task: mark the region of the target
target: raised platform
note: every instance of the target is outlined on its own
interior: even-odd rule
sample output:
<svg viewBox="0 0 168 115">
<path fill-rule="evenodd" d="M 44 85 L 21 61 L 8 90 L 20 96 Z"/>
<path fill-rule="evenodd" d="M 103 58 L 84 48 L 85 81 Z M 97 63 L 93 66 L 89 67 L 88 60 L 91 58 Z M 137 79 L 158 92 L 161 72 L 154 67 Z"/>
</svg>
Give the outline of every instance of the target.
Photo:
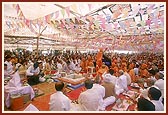
<svg viewBox="0 0 168 115">
<path fill-rule="evenodd" d="M 82 74 L 77 75 L 79 74 L 71 74 L 73 75 L 68 75 L 65 77 L 60 77 L 56 79 L 63 82 L 64 82 L 68 83 L 66 84 L 77 85 L 82 83 L 86 80 L 85 77 L 82 76 Z"/>
</svg>

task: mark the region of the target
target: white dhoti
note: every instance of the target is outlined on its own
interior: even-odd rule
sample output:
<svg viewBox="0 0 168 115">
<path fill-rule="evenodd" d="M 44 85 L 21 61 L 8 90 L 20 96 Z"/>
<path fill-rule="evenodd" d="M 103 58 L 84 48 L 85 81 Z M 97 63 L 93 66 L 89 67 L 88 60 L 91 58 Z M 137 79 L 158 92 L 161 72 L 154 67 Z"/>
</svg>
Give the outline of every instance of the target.
<svg viewBox="0 0 168 115">
<path fill-rule="evenodd" d="M 10 102 L 10 96 L 14 94 L 22 94 L 20 95 L 26 94 L 30 94 L 31 99 L 33 99 L 35 95 L 33 88 L 29 85 L 27 86 L 22 86 L 22 84 L 20 80 L 20 77 L 17 71 L 16 73 L 12 75 L 12 78 L 4 88 L 5 96 L 5 105 L 8 107 L 10 107 L 11 103 Z"/>
<path fill-rule="evenodd" d="M 111 97 L 108 97 L 103 100 L 103 104 L 101 105 L 100 110 L 103 110 L 104 111 L 108 105 L 109 106 L 111 104 L 113 104 L 116 100 L 117 99 L 113 96 L 109 96 Z"/>
</svg>

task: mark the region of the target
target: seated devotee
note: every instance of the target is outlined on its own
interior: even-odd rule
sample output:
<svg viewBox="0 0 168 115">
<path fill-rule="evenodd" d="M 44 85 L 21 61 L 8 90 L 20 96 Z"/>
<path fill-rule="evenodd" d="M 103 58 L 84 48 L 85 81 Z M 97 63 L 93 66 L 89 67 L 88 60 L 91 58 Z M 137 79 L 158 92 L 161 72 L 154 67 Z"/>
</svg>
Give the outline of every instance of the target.
<svg viewBox="0 0 168 115">
<path fill-rule="evenodd" d="M 151 87 L 148 91 L 148 96 L 153 104 L 155 105 L 155 111 L 164 111 L 164 107 L 162 102 L 159 100 L 161 96 L 161 91 L 158 89 L 154 87 Z"/>
<path fill-rule="evenodd" d="M 147 69 L 147 64 L 143 63 L 140 68 L 139 73 L 140 77 L 143 78 L 149 78 L 149 73 Z"/>
<path fill-rule="evenodd" d="M 35 85 L 39 83 L 39 76 L 40 70 L 38 66 L 39 66 L 38 62 L 35 62 L 34 64 L 27 69 L 26 74 L 28 81 L 29 85 Z"/>
<path fill-rule="evenodd" d="M 100 67 L 96 73 L 98 74 L 96 75 L 100 75 L 101 79 L 102 81 L 103 79 L 102 75 L 106 72 L 108 71 L 108 66 L 107 66 L 103 63 L 101 67 Z"/>
<path fill-rule="evenodd" d="M 164 75 L 162 73 L 158 72 L 157 74 L 156 72 L 155 79 L 156 77 L 156 82 L 153 84 L 159 88 L 162 94 L 161 98 L 163 99 L 161 99 L 163 104 L 164 104 Z"/>
<path fill-rule="evenodd" d="M 105 76 L 107 78 L 108 77 L 111 83 L 112 82 L 115 86 L 117 78 L 117 77 L 112 74 L 114 74 L 114 70 L 113 69 L 109 69 L 107 72 L 102 75 L 103 79 L 104 79 Z"/>
<path fill-rule="evenodd" d="M 9 55 L 5 56 L 6 61 L 3 63 L 6 64 L 5 67 L 5 74 L 9 76 L 10 78 L 10 75 L 14 73 L 15 69 L 13 65 L 12 66 L 11 57 L 12 56 Z M 6 67 L 6 65 L 7 65 L 7 66 Z"/>
<path fill-rule="evenodd" d="M 63 70 L 62 62 L 59 58 L 57 61 L 57 68 L 59 72 L 62 72 Z"/>
<path fill-rule="evenodd" d="M 10 107 L 11 104 L 10 97 L 11 96 L 14 94 L 14 95 L 19 94 L 29 94 L 32 100 L 34 98 L 35 94 L 33 88 L 29 85 L 25 85 L 24 87 L 24 84 L 22 82 L 18 73 L 18 71 L 15 72 L 15 73 L 11 75 L 11 79 L 10 80 L 7 84 L 7 86 L 6 84 L 4 88 L 5 96 L 5 103 L 7 108 Z"/>
<path fill-rule="evenodd" d="M 69 111 L 70 109 L 71 104 L 71 100 L 65 95 L 63 94 L 65 86 L 66 85 L 62 82 L 56 82 L 55 85 L 56 92 L 50 96 L 49 109 L 51 111 Z"/>
<path fill-rule="evenodd" d="M 7 64 L 4 64 L 4 78 L 10 77 L 10 76 L 13 72 L 12 73 L 8 73 L 7 68 Z"/>
<path fill-rule="evenodd" d="M 26 79 L 26 71 L 28 67 L 27 66 L 27 61 L 25 60 L 23 60 L 19 63 L 21 64 L 18 70 L 19 74 L 22 80 L 23 78 L 23 80 Z"/>
<path fill-rule="evenodd" d="M 149 100 L 150 100 L 148 96 L 148 92 L 151 87 L 155 87 L 157 86 L 154 86 L 155 81 L 151 79 L 146 79 L 145 82 L 144 82 L 141 84 L 139 84 L 140 88 L 141 96 Z M 157 88 L 158 88 L 159 87 L 157 87 Z"/>
<path fill-rule="evenodd" d="M 86 63 L 86 61 L 85 57 L 82 57 L 80 64 L 81 69 L 83 72 L 87 72 Z"/>
<path fill-rule="evenodd" d="M 130 75 L 128 73 L 126 68 L 122 69 L 124 70 L 124 74 L 127 78 L 127 85 L 129 86 L 131 83 L 132 82 L 131 79 Z"/>
<path fill-rule="evenodd" d="M 131 78 L 131 82 L 135 82 L 136 80 L 135 72 L 134 71 L 133 65 L 132 62 L 129 66 L 128 73 L 129 74 Z"/>
<path fill-rule="evenodd" d="M 80 72 L 82 68 L 81 69 L 80 65 L 77 64 L 77 66 L 74 62 L 74 60 L 70 61 L 70 62 L 68 66 L 71 71 L 78 73 Z"/>
<path fill-rule="evenodd" d="M 127 76 L 124 75 L 124 71 L 123 70 L 119 70 L 119 76 L 116 82 L 115 87 L 116 94 L 118 95 L 123 92 L 128 90 L 127 83 Z"/>
<path fill-rule="evenodd" d="M 100 105 L 104 104 L 103 103 L 103 99 L 105 95 L 105 88 L 101 85 L 100 84 L 100 77 L 98 76 L 96 76 L 94 80 L 94 83 L 92 89 L 97 92 L 100 97 L 99 101 L 100 99 Z"/>
<path fill-rule="evenodd" d="M 110 80 L 110 77 L 106 76 L 105 76 L 103 80 L 102 86 L 105 88 L 105 94 L 104 98 L 103 103 L 101 106 L 100 110 L 105 110 L 105 109 L 108 105 L 112 104 L 116 101 L 115 86 Z"/>
<path fill-rule="evenodd" d="M 137 106 L 137 110 L 140 111 L 155 111 L 155 106 L 152 102 L 147 99 L 143 98 L 138 98 Z"/>
<path fill-rule="evenodd" d="M 90 71 L 88 70 L 92 67 L 94 67 L 94 64 L 92 59 L 90 55 L 88 55 L 86 62 L 86 69 L 88 73 Z"/>
<path fill-rule="evenodd" d="M 86 80 L 84 84 L 85 84 L 85 86 L 86 90 L 81 93 L 80 94 L 78 100 L 79 105 L 81 109 L 81 111 L 97 111 L 99 109 L 100 103 L 100 97 L 98 93 L 99 92 L 94 91 L 94 89 L 92 89 L 93 85 L 93 82 L 89 79 L 87 80 Z"/>
<path fill-rule="evenodd" d="M 44 69 L 43 69 L 45 74 L 46 74 L 50 73 L 52 69 L 51 68 L 51 63 L 49 59 L 46 59 L 46 63 L 44 65 Z"/>
<path fill-rule="evenodd" d="M 139 74 L 139 64 L 137 62 L 134 68 L 135 75 L 138 76 Z"/>
<path fill-rule="evenodd" d="M 45 77 L 44 76 L 44 72 L 45 74 L 43 67 L 42 61 L 38 61 L 40 71 L 39 74 L 39 81 L 42 82 L 46 81 Z"/>
</svg>

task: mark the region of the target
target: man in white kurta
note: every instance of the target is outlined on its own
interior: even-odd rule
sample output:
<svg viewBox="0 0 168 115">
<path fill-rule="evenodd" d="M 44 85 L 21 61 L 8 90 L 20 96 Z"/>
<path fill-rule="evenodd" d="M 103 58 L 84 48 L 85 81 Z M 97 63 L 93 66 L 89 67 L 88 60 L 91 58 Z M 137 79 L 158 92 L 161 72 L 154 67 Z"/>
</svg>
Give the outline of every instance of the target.
<svg viewBox="0 0 168 115">
<path fill-rule="evenodd" d="M 114 70 L 110 69 L 109 72 L 105 73 L 102 75 L 104 79 L 105 78 L 109 78 L 110 82 L 112 82 L 115 86 L 117 78 L 117 77 L 112 74 L 114 74 Z"/>
<path fill-rule="evenodd" d="M 155 87 L 151 87 L 148 92 L 148 96 L 153 104 L 155 105 L 155 111 L 164 111 L 164 107 L 161 101 L 159 100 L 161 96 L 161 91 Z"/>
<path fill-rule="evenodd" d="M 92 90 L 93 84 L 94 83 L 90 80 L 86 80 L 85 83 L 86 91 L 85 91 L 81 93 L 80 94 L 78 100 L 79 105 L 82 111 L 97 111 L 99 107 L 100 101 L 100 96 L 98 92 L 93 89 Z"/>
<path fill-rule="evenodd" d="M 52 94 L 50 97 L 49 107 L 50 111 L 69 111 L 70 109 L 71 101 L 67 96 L 63 94 L 64 87 L 64 83 L 62 82 L 56 82 L 55 86 L 56 92 L 57 93 Z"/>
<path fill-rule="evenodd" d="M 156 80 L 157 79 L 155 83 L 153 84 L 156 86 L 160 89 L 161 93 L 162 93 L 161 100 L 163 103 L 164 95 L 164 75 L 162 73 L 158 72 L 155 76 Z"/>
<path fill-rule="evenodd" d="M 19 72 L 16 72 L 10 76 L 12 76 L 12 79 L 8 82 L 7 86 L 6 84 L 4 88 L 5 96 L 5 103 L 7 107 L 10 107 L 11 104 L 10 99 L 10 95 L 15 94 L 30 94 L 31 99 L 33 99 L 35 96 L 34 90 L 33 89 L 30 85 L 24 86 L 23 85 L 21 82 L 20 77 L 18 73 Z"/>
<path fill-rule="evenodd" d="M 124 71 L 123 70 L 119 70 L 119 77 L 116 82 L 115 87 L 116 94 L 118 95 L 123 92 L 128 90 L 127 83 L 127 76 L 124 75 Z"/>
<path fill-rule="evenodd" d="M 39 66 L 38 62 L 36 62 L 26 70 L 26 75 L 28 79 L 28 83 L 31 85 L 34 85 L 39 83 L 40 82 L 39 79 L 40 68 L 37 66 Z"/>
<path fill-rule="evenodd" d="M 104 104 L 103 103 L 103 99 L 105 95 L 105 89 L 102 85 L 98 84 L 100 83 L 100 80 L 98 76 L 97 76 L 94 81 L 94 83 L 92 89 L 97 92 L 100 97 L 100 105 Z"/>
<path fill-rule="evenodd" d="M 5 68 L 4 72 L 5 76 L 12 77 L 10 75 L 14 73 L 14 68 L 11 61 L 10 62 L 11 58 L 11 55 L 10 57 L 9 55 L 5 57 L 6 59 L 5 63 L 4 61 Z"/>
</svg>

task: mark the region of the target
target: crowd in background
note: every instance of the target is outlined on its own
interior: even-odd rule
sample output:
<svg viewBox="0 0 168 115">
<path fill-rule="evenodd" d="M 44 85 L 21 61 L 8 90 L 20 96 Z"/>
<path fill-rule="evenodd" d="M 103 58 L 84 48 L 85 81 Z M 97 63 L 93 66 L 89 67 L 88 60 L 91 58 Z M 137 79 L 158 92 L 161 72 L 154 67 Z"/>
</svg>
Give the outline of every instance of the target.
<svg viewBox="0 0 168 115">
<path fill-rule="evenodd" d="M 115 97 L 124 91 L 128 91 L 127 86 L 133 83 L 138 83 L 143 90 L 144 93 L 148 87 L 148 92 L 153 85 L 157 86 L 161 93 L 156 100 L 152 91 L 158 92 L 154 89 L 150 92 L 150 97 L 148 93 L 143 95 L 147 95 L 148 100 L 152 100 L 155 106 L 155 110 L 163 110 L 163 108 L 159 109 L 158 102 L 159 99 L 164 105 L 164 54 L 158 53 L 138 53 L 128 54 L 108 53 L 104 52 L 101 48 L 97 53 L 87 53 L 73 52 L 67 51 L 62 53 L 62 52 L 55 54 L 44 55 L 41 53 L 36 53 L 24 50 L 21 52 L 17 52 L 5 51 L 4 56 L 4 71 L 5 77 L 10 76 L 14 72 L 18 70 L 20 76 L 26 76 L 30 85 L 34 85 L 44 81 L 43 76 L 48 73 L 49 73 L 53 70 L 56 70 L 60 72 L 65 72 L 68 74 L 75 72 L 76 73 L 82 72 L 87 74 L 90 66 L 95 68 L 96 78 L 100 79 L 99 83 L 105 88 L 105 93 L 102 97 L 103 101 L 101 102 L 105 104 L 111 100 L 115 100 L 114 97 Z M 101 105 L 105 106 L 100 108 L 104 110 L 107 105 Z M 86 107 L 82 110 L 92 109 Z M 115 90 L 109 91 L 108 87 Z M 94 86 L 91 86 L 87 89 L 90 89 Z M 112 85 L 108 84 L 109 80 Z M 110 100 L 110 96 L 114 96 Z M 99 108 L 94 108 L 95 111 Z M 89 107 L 92 105 L 87 105 Z M 100 97 L 96 97 L 100 99 Z M 82 99 L 78 102 L 82 101 Z M 81 96 L 78 97 L 82 98 Z"/>
</svg>

